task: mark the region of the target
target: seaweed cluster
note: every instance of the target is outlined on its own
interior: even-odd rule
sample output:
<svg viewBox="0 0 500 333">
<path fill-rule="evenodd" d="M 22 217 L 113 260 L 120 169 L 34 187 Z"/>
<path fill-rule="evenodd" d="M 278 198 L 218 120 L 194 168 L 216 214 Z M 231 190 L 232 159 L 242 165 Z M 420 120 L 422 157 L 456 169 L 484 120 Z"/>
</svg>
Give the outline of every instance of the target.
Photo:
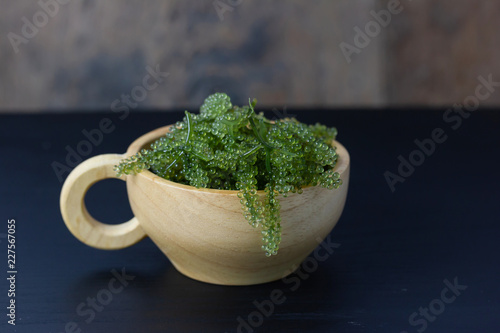
<svg viewBox="0 0 500 333">
<path fill-rule="evenodd" d="M 256 103 L 255 99 L 246 106 L 236 106 L 232 104 L 229 97 L 223 93 L 216 93 L 206 98 L 197 115 L 186 111 L 183 120 L 176 123 L 167 134 L 154 142 L 149 149 L 145 149 L 122 161 L 114 168 L 118 175 L 138 173 L 145 169 L 171 181 L 196 187 L 229 190 L 237 190 L 244 216 L 253 227 L 261 227 L 263 246 L 266 256 L 277 255 L 281 238 L 280 195 L 285 197 L 292 193 L 301 193 L 304 186 L 320 186 L 330 189 L 338 188 L 342 183 L 338 173 L 334 171 L 338 156 L 332 144 L 336 137 L 337 130 L 320 124 L 306 125 L 293 118 L 288 118 L 271 121 L 262 114 L 254 111 Z M 265 190 L 265 196 L 258 197 L 258 190 Z"/>
</svg>

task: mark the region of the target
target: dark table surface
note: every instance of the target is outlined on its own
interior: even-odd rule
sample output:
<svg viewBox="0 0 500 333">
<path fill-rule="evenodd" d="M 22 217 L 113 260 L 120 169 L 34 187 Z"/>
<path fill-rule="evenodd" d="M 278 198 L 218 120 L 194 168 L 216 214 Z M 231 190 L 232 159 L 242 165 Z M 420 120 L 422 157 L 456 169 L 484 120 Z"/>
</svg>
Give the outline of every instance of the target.
<svg viewBox="0 0 500 333">
<path fill-rule="evenodd" d="M 343 215 L 330 237 L 337 247 L 331 255 L 308 273 L 294 274 L 293 279 L 252 286 L 229 287 L 206 284 L 181 276 L 149 239 L 123 250 L 103 251 L 86 246 L 73 237 L 63 223 L 59 209 L 59 197 L 62 183 L 54 171 L 53 162 L 64 164 L 68 146 L 74 150 L 85 137 L 82 131 L 97 128 L 102 118 L 110 118 L 114 127 L 83 159 L 105 153 L 122 153 L 136 137 L 153 129 L 180 120 L 181 112 L 137 112 L 125 117 L 109 112 L 89 114 L 0 115 L 0 203 L 1 207 L 0 244 L 2 278 L 0 284 L 0 332 L 276 332 L 500 332 L 500 157 L 500 112 L 493 110 L 477 111 L 466 118 L 443 109 L 426 110 L 307 110 L 287 111 L 305 123 L 320 122 L 339 128 L 338 140 L 350 151 L 352 165 L 349 192 Z M 123 181 L 107 180 L 93 186 L 85 199 L 89 210 L 98 220 L 118 224 L 132 216 Z M 9 310 L 7 252 L 8 221 L 14 219 L 16 236 L 15 327 L 7 323 Z M 115 275 L 123 273 L 129 277 L 119 292 L 110 294 L 108 285 Z M 283 303 L 269 306 L 270 292 L 276 289 L 281 290 L 286 299 Z M 422 154 L 415 140 L 426 143 L 427 155 Z M 398 166 L 411 158 L 418 166 Z M 430 144 L 434 134 L 434 138 L 444 142 Z M 391 173 L 392 190 L 386 178 Z"/>
</svg>

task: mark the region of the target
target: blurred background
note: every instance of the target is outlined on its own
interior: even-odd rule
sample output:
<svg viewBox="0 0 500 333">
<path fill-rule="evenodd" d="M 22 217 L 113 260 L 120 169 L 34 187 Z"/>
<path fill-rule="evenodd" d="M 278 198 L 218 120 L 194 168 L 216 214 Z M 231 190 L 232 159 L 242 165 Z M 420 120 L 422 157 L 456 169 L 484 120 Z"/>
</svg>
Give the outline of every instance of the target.
<svg viewBox="0 0 500 333">
<path fill-rule="evenodd" d="M 315 0 L 311 1 L 285 0 L 268 1 L 258 0 L 161 1 L 74 0 L 0 1 L 0 112 L 60 112 L 109 110 L 127 106 L 133 109 L 197 108 L 208 94 L 218 91 L 228 92 L 234 103 L 245 104 L 249 97 L 256 97 L 262 107 L 374 107 L 399 106 L 445 106 L 461 102 L 475 91 L 480 76 L 500 82 L 500 2 L 492 0 L 383 0 Z M 500 106 L 500 93 L 496 90 L 481 106 Z"/>
</svg>

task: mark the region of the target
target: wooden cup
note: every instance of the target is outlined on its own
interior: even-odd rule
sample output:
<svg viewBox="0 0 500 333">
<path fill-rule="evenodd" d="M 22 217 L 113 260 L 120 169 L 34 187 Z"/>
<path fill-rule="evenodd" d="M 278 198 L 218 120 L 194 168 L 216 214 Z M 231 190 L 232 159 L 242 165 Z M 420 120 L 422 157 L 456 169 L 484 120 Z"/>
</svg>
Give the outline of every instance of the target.
<svg viewBox="0 0 500 333">
<path fill-rule="evenodd" d="M 169 259 L 178 271 L 196 280 L 223 285 L 247 285 L 263 283 L 280 279 L 293 272 L 308 255 L 319 245 L 335 226 L 342 212 L 345 203 L 349 181 L 350 156 L 341 143 L 335 142 L 339 158 L 335 168 L 344 182 L 338 189 L 328 190 L 317 186 L 304 188 L 302 194 L 291 194 L 286 198 L 281 197 L 282 239 L 277 256 L 266 257 L 261 247 L 261 229 L 250 226 L 243 216 L 238 191 L 207 189 L 198 189 L 166 180 L 146 170 L 136 175 L 118 177 L 126 181 L 129 200 L 135 218 L 118 225 L 108 225 L 95 220 L 87 211 L 84 200 L 87 191 L 94 183 L 107 178 L 117 178 L 114 168 L 122 159 L 134 154 L 165 134 L 171 126 L 166 126 L 145 134 L 132 143 L 125 154 L 106 154 L 93 157 L 83 162 L 72 171 L 64 183 L 60 198 L 60 208 L 65 224 L 75 237 L 89 246 L 108 250 L 129 247 L 148 235 Z M 264 191 L 259 191 L 259 196 L 264 197 Z"/>
</svg>

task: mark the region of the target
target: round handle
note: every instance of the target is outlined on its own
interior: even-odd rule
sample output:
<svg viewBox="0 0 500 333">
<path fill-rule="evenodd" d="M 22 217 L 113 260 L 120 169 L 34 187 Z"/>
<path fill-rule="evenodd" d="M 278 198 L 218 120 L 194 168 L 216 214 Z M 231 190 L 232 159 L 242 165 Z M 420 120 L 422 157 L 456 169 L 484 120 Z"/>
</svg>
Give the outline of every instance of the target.
<svg viewBox="0 0 500 333">
<path fill-rule="evenodd" d="M 124 248 L 132 245 L 143 239 L 146 235 L 135 217 L 128 221 L 117 225 L 112 225 L 104 224 L 94 219 L 88 212 L 84 200 L 86 194 L 89 188 L 95 183 L 101 180 L 111 178 L 118 178 L 126 181 L 126 176 L 118 177 L 113 169 L 125 156 L 118 154 L 104 154 L 88 159 L 76 167 L 67 178 L 62 189 L 60 199 L 60 207 L 63 219 L 66 225 L 73 235 L 82 242 L 93 247 L 107 250 Z"/>
</svg>

